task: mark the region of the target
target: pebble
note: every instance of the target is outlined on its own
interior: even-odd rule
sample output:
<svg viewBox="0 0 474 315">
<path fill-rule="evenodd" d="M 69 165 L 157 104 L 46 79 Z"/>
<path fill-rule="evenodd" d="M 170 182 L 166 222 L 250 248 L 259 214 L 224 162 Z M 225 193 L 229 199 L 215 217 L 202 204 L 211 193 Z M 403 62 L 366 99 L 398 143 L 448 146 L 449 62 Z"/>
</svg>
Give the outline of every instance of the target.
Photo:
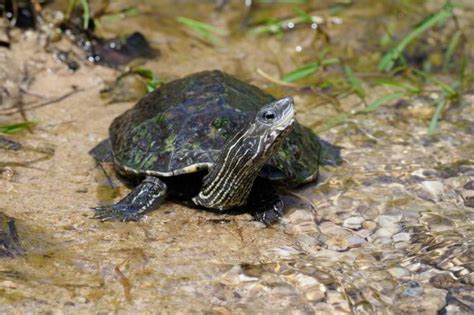
<svg viewBox="0 0 474 315">
<path fill-rule="evenodd" d="M 474 180 L 472 180 L 468 182 L 463 186 L 464 189 L 469 190 L 474 190 Z"/>
<path fill-rule="evenodd" d="M 349 243 L 347 239 L 341 237 L 335 236 L 329 239 L 325 242 L 328 247 L 329 250 L 338 251 L 343 251 L 348 249 L 349 245 Z"/>
<path fill-rule="evenodd" d="M 412 272 L 415 272 L 419 270 L 421 266 L 421 264 L 419 263 L 413 263 L 406 266 L 406 268 Z"/>
<path fill-rule="evenodd" d="M 444 191 L 444 186 L 442 182 L 438 181 L 423 181 L 421 184 L 422 188 L 427 192 L 431 194 L 435 199 L 439 201 Z"/>
<path fill-rule="evenodd" d="M 357 235 L 353 235 L 347 239 L 349 247 L 353 247 L 361 245 L 367 242 L 366 241 L 364 238 L 363 238 Z"/>
<path fill-rule="evenodd" d="M 297 255 L 301 253 L 296 249 L 288 246 L 280 246 L 282 247 L 277 247 L 270 249 L 271 252 L 281 257 L 282 258 L 289 258 Z"/>
<path fill-rule="evenodd" d="M 374 221 L 367 220 L 362 223 L 362 227 L 367 230 L 372 231 L 376 229 L 377 225 Z"/>
<path fill-rule="evenodd" d="M 356 230 L 361 228 L 362 224 L 363 220 L 364 221 L 362 217 L 350 217 L 346 219 L 345 218 L 343 225 L 345 227 Z"/>
<path fill-rule="evenodd" d="M 434 314 L 441 310 L 446 303 L 446 294 L 447 294 L 446 290 L 434 288 L 426 288 L 424 295 L 422 299 L 420 299 L 420 305 L 422 309 L 424 309 L 427 314 Z M 461 300 L 458 297 L 457 300 Z"/>
<path fill-rule="evenodd" d="M 410 271 L 402 267 L 394 267 L 387 270 L 392 276 L 398 279 L 400 278 L 409 277 L 411 273 L 410 272 Z"/>
<path fill-rule="evenodd" d="M 474 190 L 464 190 L 466 191 L 462 191 L 461 196 L 462 194 L 462 198 L 464 201 L 464 205 L 467 207 L 474 207 Z"/>
<path fill-rule="evenodd" d="M 400 288 L 402 289 L 401 297 L 409 297 L 411 298 L 419 296 L 423 293 L 423 287 L 416 281 L 412 280 L 405 283 L 400 284 Z"/>
<path fill-rule="evenodd" d="M 319 227 L 321 232 L 322 233 L 329 236 L 347 237 L 353 234 L 342 227 L 329 221 L 326 221 L 321 223 Z"/>
<path fill-rule="evenodd" d="M 312 213 L 306 210 L 302 210 L 298 209 L 285 216 L 284 220 L 287 224 L 286 228 L 286 232 L 290 234 L 294 234 L 298 235 L 303 234 L 309 234 L 317 232 L 318 230 L 314 217 Z"/>
<path fill-rule="evenodd" d="M 3 167 L 5 168 L 0 168 L 0 178 L 5 180 L 10 182 L 15 174 L 15 173 L 13 169 L 9 167 Z"/>
<path fill-rule="evenodd" d="M 378 217 L 376 221 L 380 226 L 384 227 L 396 225 L 402 218 L 402 217 L 401 213 L 400 215 L 382 215 Z"/>
<path fill-rule="evenodd" d="M 304 293 L 307 300 L 312 301 L 320 301 L 325 298 L 326 287 L 322 284 L 316 279 L 312 277 L 303 274 L 299 274 L 294 278 L 298 286 Z"/>
<path fill-rule="evenodd" d="M 327 297 L 326 299 L 327 303 L 332 305 L 336 307 L 336 309 L 341 309 L 339 310 L 341 314 L 346 313 L 350 313 L 351 311 L 347 301 L 342 294 L 336 291 L 332 290 L 327 292 Z"/>
<path fill-rule="evenodd" d="M 392 238 L 393 242 L 407 242 L 409 241 L 411 237 L 409 233 L 404 232 L 393 235 Z"/>
<path fill-rule="evenodd" d="M 361 229 L 356 232 L 360 237 L 365 238 L 369 237 L 373 232 L 371 230 L 365 229 Z"/>
<path fill-rule="evenodd" d="M 398 231 L 393 228 L 390 228 L 384 227 L 379 229 L 371 236 L 374 238 L 384 237 L 389 238 L 397 232 Z"/>
<path fill-rule="evenodd" d="M 391 238 L 389 237 L 379 237 L 375 239 L 372 242 L 373 244 L 378 245 L 382 245 L 391 244 L 392 242 Z"/>
</svg>

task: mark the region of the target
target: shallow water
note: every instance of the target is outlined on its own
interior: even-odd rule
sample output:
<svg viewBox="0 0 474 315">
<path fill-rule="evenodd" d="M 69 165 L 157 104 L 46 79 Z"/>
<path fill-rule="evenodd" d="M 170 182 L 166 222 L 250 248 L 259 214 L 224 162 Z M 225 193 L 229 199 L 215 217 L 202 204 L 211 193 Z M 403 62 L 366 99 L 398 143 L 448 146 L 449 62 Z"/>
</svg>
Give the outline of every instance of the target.
<svg viewBox="0 0 474 315">
<path fill-rule="evenodd" d="M 381 108 L 373 115 L 357 115 L 348 122 L 322 134 L 323 138 L 342 147 L 344 164 L 335 168 L 324 167 L 318 182 L 284 194 L 287 211 L 281 221 L 268 228 L 251 220 L 249 215 L 218 215 L 189 208 L 170 201 L 138 222 L 100 222 L 93 220 L 91 207 L 124 195 L 129 189 L 113 177 L 114 189 L 87 152 L 107 135 L 107 128 L 113 118 L 132 106 L 133 101 L 108 105 L 98 92 L 118 75 L 114 70 L 84 63 L 74 74 L 41 48 L 41 34 L 28 31 L 17 36 L 10 52 L 2 50 L 1 69 L 16 69 L 32 78 L 23 102 L 38 101 L 37 94 L 49 99 L 77 89 L 76 93 L 59 102 L 28 111 L 28 118 L 39 122 L 32 133 L 26 132 L 12 137 L 26 146 L 25 151 L 1 151 L 1 163 L 22 162 L 46 157 L 28 166 L 4 166 L 0 178 L 0 211 L 16 219 L 26 256 L 0 261 L 0 313 L 77 312 L 132 313 L 291 313 L 296 314 L 333 313 L 473 313 L 474 208 L 465 206 L 466 196 L 471 196 L 474 177 L 473 151 L 474 93 L 465 93 L 460 102 L 446 111 L 434 137 L 428 137 L 426 130 L 433 108 L 425 98 L 414 97 Z M 359 102 L 356 96 L 343 97 L 336 106 L 317 93 L 278 86 L 257 74 L 257 68 L 277 77 L 309 62 L 327 45 L 309 26 L 286 34 L 281 38 L 274 36 L 253 37 L 235 34 L 244 11 L 240 2 L 232 2 L 219 13 L 212 2 L 191 5 L 187 2 L 160 1 L 160 4 L 139 4 L 142 15 L 103 25 L 103 34 L 114 34 L 121 26 L 142 31 L 161 52 L 161 57 L 144 64 L 167 81 L 198 71 L 217 68 L 233 74 L 278 96 L 294 95 L 298 121 L 315 129 L 340 110 L 350 111 Z M 334 51 L 347 53 L 348 60 L 373 47 L 381 23 L 392 24 L 397 20 L 380 4 L 368 10 L 365 1 L 340 14 L 343 24 L 331 24 L 326 27 Z M 174 20 L 179 15 L 213 23 L 231 33 L 216 45 L 200 40 Z M 258 14 L 286 14 L 290 7 L 273 5 L 260 8 Z M 387 89 L 367 87 L 368 100 L 387 94 Z M 0 116 L 0 124 L 10 121 L 17 116 Z M 115 1 L 114 10 L 133 2 Z M 331 77 L 344 75 L 330 70 L 321 74 Z M 399 28 L 400 33 L 409 29 L 413 21 Z M 11 75 L 12 80 L 21 81 L 21 75 Z M 437 7 L 437 0 L 427 7 Z"/>
</svg>

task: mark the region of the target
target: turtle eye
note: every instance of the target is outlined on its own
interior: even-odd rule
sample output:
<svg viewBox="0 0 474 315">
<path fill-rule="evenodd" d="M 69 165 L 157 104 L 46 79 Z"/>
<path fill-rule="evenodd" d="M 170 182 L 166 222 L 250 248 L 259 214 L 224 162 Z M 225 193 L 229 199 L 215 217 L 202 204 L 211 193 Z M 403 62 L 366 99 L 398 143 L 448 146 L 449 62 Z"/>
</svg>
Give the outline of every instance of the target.
<svg viewBox="0 0 474 315">
<path fill-rule="evenodd" d="M 276 113 L 274 111 L 270 110 L 265 110 L 267 111 L 263 112 L 262 117 L 265 121 L 271 121 L 276 118 Z"/>
</svg>

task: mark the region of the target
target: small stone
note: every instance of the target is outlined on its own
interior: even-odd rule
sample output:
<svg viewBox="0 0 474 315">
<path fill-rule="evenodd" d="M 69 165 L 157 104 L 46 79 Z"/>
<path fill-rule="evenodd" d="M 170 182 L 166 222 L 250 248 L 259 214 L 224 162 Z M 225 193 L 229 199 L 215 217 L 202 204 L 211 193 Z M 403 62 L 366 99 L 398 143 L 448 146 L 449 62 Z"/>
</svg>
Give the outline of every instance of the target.
<svg viewBox="0 0 474 315">
<path fill-rule="evenodd" d="M 474 180 L 472 180 L 468 182 L 463 186 L 464 189 L 469 190 L 474 190 Z"/>
<path fill-rule="evenodd" d="M 433 288 L 426 288 L 424 291 L 423 297 L 420 301 L 420 307 L 424 310 L 426 314 L 434 314 L 443 308 L 446 304 L 446 296 L 447 292 L 443 289 Z M 455 296 L 454 295 L 453 299 L 463 302 L 459 297 Z M 471 292 L 467 293 L 472 297 Z"/>
<path fill-rule="evenodd" d="M 390 237 L 379 237 L 375 239 L 372 242 L 373 244 L 378 245 L 383 245 L 390 244 L 392 241 Z"/>
<path fill-rule="evenodd" d="M 309 234 L 317 232 L 318 230 L 313 214 L 310 211 L 298 209 L 285 216 L 284 221 L 286 225 L 285 231 L 290 234 L 294 234 L 298 235 L 303 234 Z"/>
<path fill-rule="evenodd" d="M 336 309 L 339 308 L 341 309 L 341 313 L 345 312 L 350 313 L 350 309 L 346 298 L 339 292 L 332 290 L 327 292 L 327 296 L 326 299 L 327 303 L 332 305 L 336 307 Z"/>
<path fill-rule="evenodd" d="M 460 165 L 459 167 L 459 171 L 465 175 L 468 176 L 473 176 L 474 174 L 474 166 L 472 165 Z"/>
<path fill-rule="evenodd" d="M 322 271 L 317 271 L 319 272 L 314 273 L 314 277 L 321 283 L 327 286 L 335 282 L 336 281 L 334 277 L 330 274 Z"/>
<path fill-rule="evenodd" d="M 325 293 L 319 288 L 312 288 L 305 292 L 305 296 L 308 301 L 314 302 L 323 300 L 325 297 Z"/>
<path fill-rule="evenodd" d="M 319 301 L 325 298 L 326 287 L 322 284 L 316 279 L 312 277 L 303 274 L 299 274 L 294 278 L 298 286 L 304 293 L 307 300 L 312 301 Z"/>
<path fill-rule="evenodd" d="M 401 278 L 405 277 L 409 277 L 411 273 L 410 272 L 410 271 L 404 268 L 400 267 L 394 267 L 387 270 L 392 276 L 398 279 Z"/>
<path fill-rule="evenodd" d="M 338 251 L 343 251 L 347 249 L 349 245 L 349 243 L 347 239 L 345 238 L 334 236 L 326 241 L 326 245 L 327 245 L 329 250 Z"/>
<path fill-rule="evenodd" d="M 384 228 L 380 228 L 374 233 L 373 238 L 385 237 L 389 238 L 390 236 L 391 238 L 394 233 L 393 229 Z"/>
<path fill-rule="evenodd" d="M 423 181 L 421 184 L 422 188 L 427 192 L 431 194 L 436 200 L 440 200 L 440 196 L 444 193 L 444 186 L 442 182 L 438 181 Z"/>
<path fill-rule="evenodd" d="M 350 231 L 348 231 L 342 227 L 329 221 L 326 221 L 321 223 L 319 227 L 321 232 L 324 234 L 329 236 L 346 237 L 352 234 Z"/>
<path fill-rule="evenodd" d="M 397 243 L 398 242 L 407 242 L 409 241 L 411 237 L 409 233 L 404 232 L 393 235 L 392 238 L 393 242 Z"/>
<path fill-rule="evenodd" d="M 282 247 L 278 247 L 272 248 L 271 247 L 270 252 L 272 252 L 272 256 L 277 255 L 282 258 L 289 258 L 300 254 L 300 252 L 296 249 L 292 247 L 286 246 L 280 246 Z"/>
<path fill-rule="evenodd" d="M 412 272 L 416 272 L 420 269 L 421 265 L 420 263 L 412 263 L 405 267 Z"/>
<path fill-rule="evenodd" d="M 408 297 L 413 298 L 419 296 L 423 293 L 423 288 L 417 281 L 411 280 L 404 283 L 400 284 L 400 288 L 402 289 L 401 297 Z"/>
<path fill-rule="evenodd" d="M 377 225 L 374 221 L 367 220 L 363 222 L 362 225 L 363 228 L 368 230 L 371 231 L 372 231 L 376 229 Z"/>
<path fill-rule="evenodd" d="M 361 228 L 361 225 L 363 221 L 364 221 L 362 217 L 350 217 L 345 220 L 344 221 L 343 226 L 348 228 L 356 230 Z"/>
<path fill-rule="evenodd" d="M 457 280 L 451 273 L 442 273 L 432 276 L 429 280 L 429 281 L 434 287 L 439 288 L 449 288 L 453 286 L 453 284 L 456 284 Z"/>
<path fill-rule="evenodd" d="M 467 207 L 474 207 L 474 190 L 464 190 L 461 194 L 464 201 L 464 205 Z"/>
<path fill-rule="evenodd" d="M 0 178 L 5 180 L 10 182 L 15 174 L 15 173 L 13 169 L 9 167 L 3 167 L 5 168 L 0 168 Z"/>
<path fill-rule="evenodd" d="M 355 247 L 363 244 L 366 243 L 366 240 L 363 238 L 357 235 L 353 235 L 347 239 L 349 247 Z"/>
<path fill-rule="evenodd" d="M 361 229 L 356 232 L 360 237 L 365 238 L 369 237 L 373 232 L 371 230 L 365 229 Z"/>
<path fill-rule="evenodd" d="M 402 215 L 382 215 L 377 218 L 377 223 L 381 226 L 383 227 L 392 226 L 399 222 L 402 218 Z"/>
</svg>

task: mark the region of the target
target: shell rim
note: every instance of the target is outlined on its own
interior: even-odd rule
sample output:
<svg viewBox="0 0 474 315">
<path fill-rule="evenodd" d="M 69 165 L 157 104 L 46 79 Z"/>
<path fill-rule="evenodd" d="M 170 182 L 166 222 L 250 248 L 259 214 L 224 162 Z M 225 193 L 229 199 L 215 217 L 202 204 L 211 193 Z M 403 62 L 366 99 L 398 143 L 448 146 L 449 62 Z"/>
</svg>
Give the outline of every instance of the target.
<svg viewBox="0 0 474 315">
<path fill-rule="evenodd" d="M 214 165 L 214 163 L 198 163 L 192 164 L 183 168 L 167 172 L 162 172 L 150 170 L 145 170 L 139 171 L 133 168 L 128 167 L 117 162 L 114 157 L 113 164 L 118 167 L 120 171 L 130 173 L 137 175 L 145 175 L 167 177 L 171 177 L 185 174 L 189 174 L 194 173 L 208 169 Z M 319 174 L 319 170 L 314 173 L 301 181 L 298 186 L 309 183 L 314 181 L 318 178 Z M 270 179 L 271 182 L 278 182 L 283 181 L 287 178 L 285 176 L 281 176 L 276 178 Z"/>
</svg>

